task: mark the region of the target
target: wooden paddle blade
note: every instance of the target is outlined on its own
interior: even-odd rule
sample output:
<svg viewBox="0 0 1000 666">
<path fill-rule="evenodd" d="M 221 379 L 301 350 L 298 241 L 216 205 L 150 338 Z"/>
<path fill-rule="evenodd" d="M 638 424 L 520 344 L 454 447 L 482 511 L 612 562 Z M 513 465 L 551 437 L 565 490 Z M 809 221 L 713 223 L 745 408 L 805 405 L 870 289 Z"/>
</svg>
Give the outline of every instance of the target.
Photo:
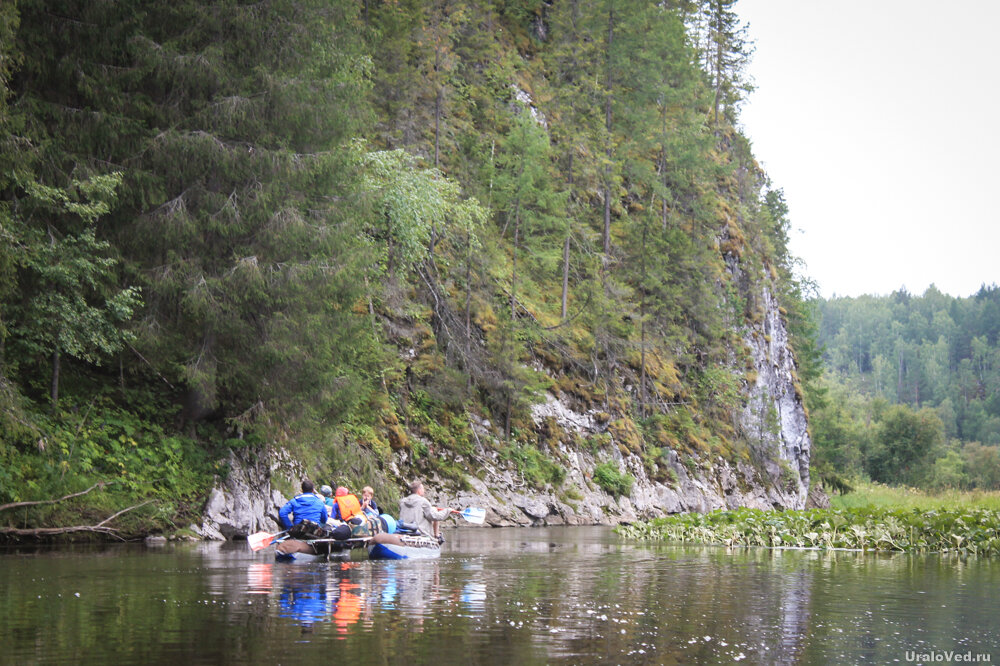
<svg viewBox="0 0 1000 666">
<path fill-rule="evenodd" d="M 275 535 L 265 532 L 258 532 L 247 537 L 248 544 L 253 552 L 256 552 L 268 546 L 274 541 Z"/>
<path fill-rule="evenodd" d="M 460 515 L 468 522 L 475 524 L 481 524 L 484 522 L 486 514 L 486 510 L 482 508 L 470 507 L 463 510 Z"/>
</svg>

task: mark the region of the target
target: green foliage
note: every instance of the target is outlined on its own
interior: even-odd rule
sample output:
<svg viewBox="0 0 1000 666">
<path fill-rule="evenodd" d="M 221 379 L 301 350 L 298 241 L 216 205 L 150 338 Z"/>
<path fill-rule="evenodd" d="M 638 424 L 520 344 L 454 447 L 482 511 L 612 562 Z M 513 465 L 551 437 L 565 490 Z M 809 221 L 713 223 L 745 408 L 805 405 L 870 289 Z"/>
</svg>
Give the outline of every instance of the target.
<svg viewBox="0 0 1000 666">
<path fill-rule="evenodd" d="M 79 407 L 82 395 L 173 389 L 167 406 L 177 425 L 158 422 L 163 440 L 212 450 L 220 441 L 251 449 L 279 440 L 317 471 L 381 485 L 392 452 L 408 448 L 416 461 L 462 482 L 465 470 L 453 460 L 476 454 L 467 413 L 489 414 L 506 436 L 505 454 L 534 487 L 562 484 L 566 470 L 547 452 L 562 435 L 554 430 L 539 451 L 530 407 L 557 384 L 571 387 L 584 408 L 605 414 L 618 444 L 667 479 L 666 450 L 706 453 L 725 449 L 744 401 L 738 338 L 767 286 L 785 302 L 800 364 L 812 358 L 801 290 L 787 248 L 788 213 L 734 126 L 746 46 L 728 3 L 566 2 L 471 3 L 464 0 L 334 3 L 312 0 L 221 7 L 209 2 L 62 3 L 56 13 L 42 0 L 25 0 L 0 7 L 0 382 L 0 430 L 5 454 L 20 460 L 29 444 L 61 430 L 37 409 L 44 382 L 34 358 L 57 349 L 67 355 L 67 401 Z M 130 435 L 64 439 L 82 475 L 143 468 L 132 456 Z M 597 480 L 619 495 L 629 492 L 632 477 L 602 466 Z M 1 471 L 20 489 L 36 481 L 20 464 Z M 993 405 L 983 395 L 977 418 L 988 429 Z M 121 395 L 107 410 L 134 410 Z M 172 458 L 151 457 L 177 477 Z M 92 366 L 116 359 L 118 373 Z M 588 445 L 606 447 L 610 436 L 595 436 Z"/>
<path fill-rule="evenodd" d="M 739 378 L 727 369 L 718 367 L 711 367 L 704 370 L 699 379 L 698 390 L 703 402 L 708 406 L 717 408 L 726 413 L 730 413 L 739 407 L 741 395 Z"/>
<path fill-rule="evenodd" d="M 870 508 L 793 511 L 764 511 L 757 509 L 740 509 L 733 511 L 718 511 L 707 514 L 685 514 L 616 528 L 626 538 L 690 541 L 731 546 L 751 546 L 830 549 L 856 549 L 868 551 L 944 552 L 965 555 L 1000 556 L 1000 511 L 988 509 L 926 511 Z"/>
<path fill-rule="evenodd" d="M 929 474 L 927 484 L 931 489 L 960 488 L 968 485 L 968 477 L 965 473 L 965 462 L 959 452 L 954 450 L 949 450 L 944 456 L 935 460 Z"/>
<path fill-rule="evenodd" d="M 975 295 L 965 298 L 947 296 L 932 286 L 920 297 L 901 290 L 888 296 L 868 296 L 817 300 L 819 320 L 819 341 L 825 348 L 824 361 L 833 380 L 869 400 L 879 398 L 917 408 L 933 407 L 943 421 L 946 437 L 989 445 L 1000 444 L 1000 401 L 994 400 L 1000 380 L 997 346 L 1000 333 L 1000 288 L 983 286 Z"/>
<path fill-rule="evenodd" d="M 423 435 L 437 447 L 443 447 L 457 454 L 470 454 L 474 445 L 468 419 L 463 411 L 454 411 L 454 407 L 433 398 L 425 391 L 418 389 L 411 394 L 407 406 L 407 417 L 412 429 Z"/>
<path fill-rule="evenodd" d="M 961 452 L 965 464 L 964 471 L 967 478 L 967 487 L 990 489 L 1000 489 L 1000 446 L 985 446 L 977 442 L 970 442 L 965 444 Z"/>
<path fill-rule="evenodd" d="M 894 405 L 888 409 L 881 419 L 878 427 L 876 440 L 867 458 L 867 468 L 873 480 L 885 483 L 891 481 L 917 485 L 927 475 L 927 467 L 936 448 L 943 444 L 943 425 L 934 411 L 926 408 L 917 413 L 904 405 Z"/>
<path fill-rule="evenodd" d="M 140 534 L 173 528 L 180 520 L 195 520 L 213 474 L 222 470 L 206 449 L 191 438 L 169 433 L 167 426 L 171 414 L 146 410 L 162 409 L 162 403 L 133 404 L 127 410 L 105 396 L 95 396 L 85 403 L 69 398 L 63 400 L 59 411 L 51 415 L 31 415 L 44 436 L 37 442 L 24 442 L 25 446 L 1 444 L 0 502 L 9 502 L 51 499 L 83 490 L 99 481 L 109 485 L 70 503 L 36 507 L 2 517 L 29 526 L 90 524 L 90 519 L 99 512 L 105 517 L 123 508 L 151 500 L 148 508 L 112 526 L 123 528 L 126 534 Z"/>
<path fill-rule="evenodd" d="M 392 274 L 398 269 L 405 272 L 424 259 L 428 251 L 433 231 L 451 221 L 465 233 L 485 216 L 475 199 L 463 201 L 460 196 L 460 188 L 456 182 L 446 178 L 437 169 L 417 169 L 415 158 L 402 150 L 369 152 L 364 155 L 365 186 L 374 200 L 376 217 L 368 234 L 373 243 L 381 247 L 379 251 L 381 269 Z"/>
<path fill-rule="evenodd" d="M 101 225 L 130 272 L 142 280 L 146 305 L 136 332 L 139 353 L 169 382 L 188 388 L 189 418 L 219 413 L 244 430 L 273 421 L 318 418 L 341 419 L 358 405 L 366 375 L 375 365 L 369 326 L 350 309 L 363 296 L 367 257 L 360 235 L 346 226 L 357 211 L 339 202 L 357 191 L 352 137 L 367 120 L 365 61 L 356 27 L 357 9 L 352 6 L 327 7 L 315 2 L 221 9 L 212 4 L 191 0 L 172 4 L 141 3 L 124 7 L 90 4 L 67 6 L 54 27 L 44 3 L 22 2 L 20 41 L 31 54 L 18 94 L 32 115 L 24 137 L 41 150 L 38 181 L 55 183 L 60 173 L 93 174 L 93 163 L 127 164 L 118 206 Z M 53 35 L 44 48 L 32 49 L 37 40 Z"/>
<path fill-rule="evenodd" d="M 117 260 L 111 257 L 111 243 L 97 240 L 95 226 L 99 218 L 108 214 L 115 199 L 115 191 L 121 182 L 121 174 L 116 173 L 73 182 L 68 189 L 47 186 L 35 181 L 18 178 L 17 183 L 24 191 L 13 211 L 11 229 L 14 239 L 14 260 L 18 270 L 18 297 L 3 312 L 2 319 L 10 322 L 13 346 L 22 354 L 47 356 L 61 352 L 89 363 L 99 364 L 135 338 L 124 326 L 141 303 L 137 287 L 115 288 Z"/>
<path fill-rule="evenodd" d="M 535 489 L 542 490 L 549 485 L 559 488 L 565 480 L 566 474 L 565 467 L 533 446 L 512 444 L 501 451 L 501 456 L 505 459 L 513 462 L 525 482 Z"/>
<path fill-rule="evenodd" d="M 810 405 L 816 460 L 820 468 L 838 468 L 848 474 L 866 473 L 885 482 L 938 486 L 1000 488 L 1000 465 L 992 454 L 1000 440 L 1000 417 L 992 396 L 996 378 L 995 347 L 1000 324 L 995 316 L 998 289 L 984 287 L 971 298 L 952 298 L 931 287 L 920 297 L 901 291 L 886 297 L 839 298 L 814 301 L 820 320 L 820 341 L 826 348 L 824 356 L 828 376 L 821 386 L 807 389 L 807 396 L 824 396 Z M 902 442 L 898 439 L 909 436 L 897 428 L 891 432 L 879 424 L 890 414 L 884 406 L 893 402 L 931 417 L 923 411 L 931 408 L 941 423 L 941 431 L 929 445 L 925 437 Z M 888 451 L 882 435 L 895 437 Z M 899 465 L 920 467 L 903 473 Z M 944 447 L 945 438 L 956 443 Z"/>
<path fill-rule="evenodd" d="M 692 23 L 699 36 L 698 42 L 703 44 L 701 55 L 706 70 L 711 78 L 714 95 L 714 118 L 717 125 L 721 115 L 730 121 L 734 120 L 738 104 L 754 89 L 746 71 L 754 47 L 747 37 L 748 26 L 742 23 L 734 9 L 737 0 L 709 0 L 696 2 L 697 9 L 693 12 Z"/>
<path fill-rule="evenodd" d="M 634 479 L 630 474 L 620 471 L 614 462 L 608 461 L 596 465 L 593 471 L 593 478 L 596 483 L 607 492 L 612 495 L 617 497 L 630 495 Z"/>
</svg>

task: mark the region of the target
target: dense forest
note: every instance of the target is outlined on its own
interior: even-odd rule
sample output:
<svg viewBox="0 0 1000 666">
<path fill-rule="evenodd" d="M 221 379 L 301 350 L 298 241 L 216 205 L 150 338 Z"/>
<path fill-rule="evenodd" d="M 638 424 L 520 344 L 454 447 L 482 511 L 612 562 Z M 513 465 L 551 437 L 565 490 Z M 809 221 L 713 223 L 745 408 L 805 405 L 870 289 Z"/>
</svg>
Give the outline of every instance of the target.
<svg viewBox="0 0 1000 666">
<path fill-rule="evenodd" d="M 555 434 L 532 423 L 528 409 L 547 390 L 559 390 L 602 412 L 611 438 L 579 445 L 617 446 L 656 472 L 670 450 L 739 457 L 753 444 L 735 423 L 747 382 L 742 329 L 762 308 L 746 285 L 766 283 L 781 301 L 805 383 L 814 381 L 818 367 L 805 306 L 787 249 L 788 211 L 737 128 L 739 105 L 751 88 L 745 69 L 752 48 L 730 0 L 381 0 L 228 0 L 16 0 L 0 9 L 0 503 L 57 497 L 105 482 L 86 510 L 97 513 L 154 498 L 133 515 L 147 526 L 166 528 L 197 512 L 228 450 L 282 445 L 318 476 L 373 483 L 386 499 L 397 492 L 385 464 L 399 450 L 440 475 L 460 480 L 465 471 L 443 452 L 472 452 L 471 414 L 491 420 L 507 458 L 535 485 L 561 483 Z M 15 517 L 23 525 L 77 520 L 58 505 L 26 508 Z M 907 374 L 906 400 L 918 384 Z"/>
<path fill-rule="evenodd" d="M 935 488 L 1000 488 L 1000 287 L 984 285 L 974 296 L 961 298 L 945 295 L 932 285 L 919 297 L 903 289 L 886 296 L 839 297 L 816 301 L 819 341 L 823 349 L 825 376 L 813 395 L 812 420 L 817 464 L 827 476 L 868 476 L 874 480 Z"/>
</svg>

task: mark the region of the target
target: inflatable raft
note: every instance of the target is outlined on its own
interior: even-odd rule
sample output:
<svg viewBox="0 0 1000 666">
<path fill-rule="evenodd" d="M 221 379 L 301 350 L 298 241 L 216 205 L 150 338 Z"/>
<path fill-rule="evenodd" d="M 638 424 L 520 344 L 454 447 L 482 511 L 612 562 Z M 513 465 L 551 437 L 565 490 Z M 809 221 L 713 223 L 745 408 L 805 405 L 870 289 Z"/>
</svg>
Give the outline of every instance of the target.
<svg viewBox="0 0 1000 666">
<path fill-rule="evenodd" d="M 275 560 L 279 562 L 308 562 L 325 561 L 335 559 L 350 559 L 352 549 L 366 547 L 369 538 L 340 540 L 334 539 L 318 539 L 304 540 L 289 538 L 278 543 L 275 548 Z"/>
<path fill-rule="evenodd" d="M 392 534 L 383 532 L 372 536 L 367 545 L 368 554 L 371 559 L 430 559 L 440 557 L 441 546 L 436 538 L 424 536 L 420 534 Z"/>
</svg>

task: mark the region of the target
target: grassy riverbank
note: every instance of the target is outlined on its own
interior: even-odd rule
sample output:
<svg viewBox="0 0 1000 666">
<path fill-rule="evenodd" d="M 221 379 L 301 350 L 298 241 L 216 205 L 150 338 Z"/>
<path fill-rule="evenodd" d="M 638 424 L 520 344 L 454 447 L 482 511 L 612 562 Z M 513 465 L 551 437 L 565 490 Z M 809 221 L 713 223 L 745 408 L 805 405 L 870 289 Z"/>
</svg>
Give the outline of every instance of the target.
<svg viewBox="0 0 1000 666">
<path fill-rule="evenodd" d="M 989 509 L 1000 512 L 1000 492 L 975 490 L 971 491 L 948 490 L 931 493 L 915 488 L 890 486 L 868 482 L 853 482 L 853 491 L 840 495 L 831 496 L 831 509 L 850 509 L 866 507 L 893 509 L 911 509 L 923 511 L 936 510 L 954 510 Z"/>
<path fill-rule="evenodd" d="M 801 511 L 766 511 L 754 509 L 715 512 L 708 514 L 683 514 L 618 528 L 619 533 L 626 538 L 696 542 L 724 545 L 832 549 L 854 549 L 866 551 L 947 552 L 1000 556 L 1000 510 L 984 508 L 928 509 L 867 507 L 817 509 Z"/>
</svg>

